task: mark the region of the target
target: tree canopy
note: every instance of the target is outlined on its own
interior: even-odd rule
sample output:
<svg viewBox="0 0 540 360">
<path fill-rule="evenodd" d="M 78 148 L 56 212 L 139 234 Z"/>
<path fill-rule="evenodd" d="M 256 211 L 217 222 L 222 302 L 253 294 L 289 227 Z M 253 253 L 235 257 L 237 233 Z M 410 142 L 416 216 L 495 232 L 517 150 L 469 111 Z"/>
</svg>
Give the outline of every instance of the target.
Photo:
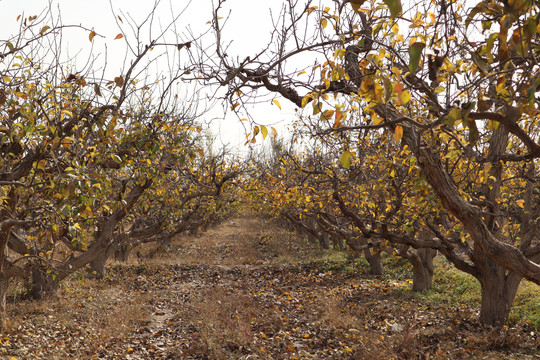
<svg viewBox="0 0 540 360">
<path fill-rule="evenodd" d="M 538 72 L 540 16 L 538 5 L 532 1 L 424 2 L 408 4 L 390 0 L 373 2 L 357 1 L 285 2 L 269 40 L 261 40 L 260 51 L 242 60 L 224 51 L 228 45 L 220 42 L 227 29 L 220 17 L 224 1 L 217 1 L 212 24 L 216 41 L 213 59 L 220 65 L 208 72 L 201 68 L 201 76 L 210 83 L 217 82 L 227 88 L 226 98 L 233 108 L 265 92 L 287 100 L 297 106 L 301 133 L 323 151 L 323 158 L 334 160 L 330 168 L 321 159 L 305 152 L 299 154 L 297 186 L 306 185 L 305 177 L 327 177 L 326 184 L 334 182 L 334 189 L 316 190 L 328 203 L 335 200 L 343 213 L 348 209 L 351 220 L 364 237 L 383 238 L 396 244 L 438 249 L 459 268 L 478 277 L 485 294 L 481 316 L 486 323 L 502 323 L 508 311 L 494 308 L 495 297 L 508 305 L 522 277 L 540 284 L 539 202 L 538 161 L 540 155 L 538 97 L 539 85 Z M 319 160 L 319 170 L 313 171 L 309 166 Z M 427 229 L 428 240 L 417 237 Z"/>
</svg>

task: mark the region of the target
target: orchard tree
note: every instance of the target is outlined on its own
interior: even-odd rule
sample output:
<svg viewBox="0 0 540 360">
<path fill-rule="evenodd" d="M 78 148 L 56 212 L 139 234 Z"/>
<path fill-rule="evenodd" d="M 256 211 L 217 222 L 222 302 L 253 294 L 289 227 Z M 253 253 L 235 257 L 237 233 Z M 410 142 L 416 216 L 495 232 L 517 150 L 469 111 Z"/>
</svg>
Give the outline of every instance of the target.
<svg viewBox="0 0 540 360">
<path fill-rule="evenodd" d="M 441 246 L 469 249 L 454 264 L 478 279 L 482 289 L 480 320 L 485 324 L 500 325 L 505 322 L 520 281 L 524 278 L 540 284 L 540 244 L 539 239 L 540 199 L 538 165 L 540 154 L 538 94 L 540 81 L 537 75 L 540 52 L 540 8 L 531 0 L 462 2 L 422 2 L 409 5 L 398 0 L 373 1 L 325 1 L 285 2 L 269 41 L 261 40 L 261 47 L 252 56 L 240 59 L 227 51 L 227 29 L 220 17 L 226 2 L 219 0 L 215 4 L 212 26 L 216 41 L 214 53 L 201 52 L 201 56 L 210 56 L 198 63 L 215 62 L 217 67 L 200 67 L 200 77 L 226 88 L 225 96 L 235 111 L 242 111 L 239 106 L 257 98 L 266 92 L 288 100 L 313 123 L 312 132 L 316 135 L 341 134 L 350 139 L 335 156 L 342 159 L 346 166 L 355 165 L 361 155 L 356 150 L 358 136 L 347 136 L 358 132 L 385 133 L 378 141 L 396 142 L 409 158 L 408 165 L 426 191 L 417 201 L 424 204 L 422 196 L 435 198 L 440 209 L 438 220 L 411 213 L 409 219 L 434 233 L 433 248 Z"/>
<path fill-rule="evenodd" d="M 59 282 L 80 269 L 91 266 L 97 271 L 106 260 L 108 251 L 115 242 L 115 236 L 128 221 L 136 222 L 141 206 L 141 197 L 161 185 L 172 172 L 195 167 L 194 161 L 202 162 L 198 144 L 199 126 L 194 122 L 198 112 L 195 98 L 181 97 L 178 85 L 185 70 L 178 55 L 189 50 L 189 43 L 167 42 L 167 36 L 172 33 L 170 25 L 163 28 L 153 37 L 143 39 L 144 30 L 153 23 L 147 19 L 140 24 L 118 18 L 121 31 L 115 38 L 119 46 L 124 41 L 129 54 L 120 73 L 107 78 L 105 70 L 96 76 L 98 56 L 91 55 L 81 68 L 62 61 L 63 44 L 59 40 L 69 26 L 63 25 L 58 17 L 47 11 L 40 16 L 19 17 L 20 32 L 2 43 L 0 78 L 0 202 L 0 319 L 4 320 L 6 294 L 10 277 L 31 275 L 34 294 L 38 296 L 56 289 Z M 95 31 L 77 26 L 89 48 L 103 37 Z M 172 213 L 179 204 L 171 201 L 166 204 Z M 162 69 L 154 78 L 148 75 L 152 68 Z M 149 229 L 145 229 L 147 237 L 153 235 Z"/>
<path fill-rule="evenodd" d="M 370 141 L 358 141 L 357 151 L 362 151 L 361 162 L 345 169 L 338 159 L 333 159 L 332 154 L 338 151 L 326 141 L 310 151 L 304 151 L 297 154 L 290 150 L 281 150 L 278 154 L 279 161 L 272 161 L 268 164 L 258 164 L 260 176 L 255 178 L 252 190 L 258 197 L 254 203 L 260 207 L 259 211 L 287 220 L 295 228 L 326 248 L 332 243 L 337 249 L 346 245 L 353 255 L 363 253 L 370 266 L 370 273 L 377 275 L 382 273 L 381 251 L 386 251 L 407 258 L 413 265 L 413 290 L 418 291 L 432 288 L 434 247 L 448 257 L 456 259 L 461 248 L 447 247 L 429 241 L 435 234 L 411 221 L 411 214 L 421 210 L 424 218 L 438 213 L 433 202 L 419 205 L 417 191 L 424 192 L 425 187 L 411 183 L 417 177 L 408 170 L 408 157 L 400 159 L 395 155 L 396 144 L 379 141 L 375 145 Z M 339 139 L 335 139 L 334 146 L 339 146 Z"/>
</svg>

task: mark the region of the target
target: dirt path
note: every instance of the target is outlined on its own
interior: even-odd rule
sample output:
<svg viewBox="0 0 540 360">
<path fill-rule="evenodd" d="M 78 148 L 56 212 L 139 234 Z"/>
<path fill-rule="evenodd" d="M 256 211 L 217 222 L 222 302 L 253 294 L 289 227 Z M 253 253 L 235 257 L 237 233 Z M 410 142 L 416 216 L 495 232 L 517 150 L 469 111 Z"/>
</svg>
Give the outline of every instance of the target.
<svg viewBox="0 0 540 360">
<path fill-rule="evenodd" d="M 177 239 L 168 250 L 147 261 L 135 258 L 130 265 L 111 264 L 108 278 L 102 281 L 70 281 L 54 300 L 11 304 L 9 330 L 1 340 L 0 355 L 22 359 L 271 359 L 428 359 L 506 358 L 537 359 L 533 353 L 540 348 L 537 338 L 522 335 L 528 329 L 506 329 L 504 334 L 479 330 L 474 310 L 458 305 L 450 308 L 420 300 L 399 291 L 405 284 L 364 275 L 360 272 L 336 267 L 331 261 L 314 261 L 323 258 L 320 249 L 299 240 L 297 236 L 257 218 L 244 217 L 228 221 L 200 236 L 189 236 Z M 152 249 L 142 249 L 142 255 Z"/>
</svg>

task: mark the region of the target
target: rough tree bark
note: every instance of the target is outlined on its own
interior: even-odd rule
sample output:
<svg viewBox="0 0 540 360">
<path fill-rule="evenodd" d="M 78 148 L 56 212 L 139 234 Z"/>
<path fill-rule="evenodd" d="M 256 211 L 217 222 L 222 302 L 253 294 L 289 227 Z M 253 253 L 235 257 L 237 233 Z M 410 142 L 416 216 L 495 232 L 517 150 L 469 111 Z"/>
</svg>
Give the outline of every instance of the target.
<svg viewBox="0 0 540 360">
<path fill-rule="evenodd" d="M 41 265 L 36 263 L 32 268 L 32 273 L 31 278 L 32 284 L 31 289 L 32 297 L 35 299 L 40 299 L 56 292 L 59 286 L 59 282 L 54 274 L 55 273 L 47 272 L 47 268 Z"/>
<path fill-rule="evenodd" d="M 437 253 L 437 251 L 433 249 L 427 248 L 422 248 L 417 250 L 416 254 L 409 259 L 413 266 L 413 291 L 417 292 L 420 291 L 432 289 L 433 285 L 433 281 L 434 267 L 433 260 Z"/>
<path fill-rule="evenodd" d="M 363 250 L 366 259 L 370 266 L 370 274 L 373 275 L 382 275 L 383 271 L 383 268 L 381 258 L 381 253 L 380 249 L 374 248 L 376 249 L 372 249 L 368 248 Z"/>
</svg>

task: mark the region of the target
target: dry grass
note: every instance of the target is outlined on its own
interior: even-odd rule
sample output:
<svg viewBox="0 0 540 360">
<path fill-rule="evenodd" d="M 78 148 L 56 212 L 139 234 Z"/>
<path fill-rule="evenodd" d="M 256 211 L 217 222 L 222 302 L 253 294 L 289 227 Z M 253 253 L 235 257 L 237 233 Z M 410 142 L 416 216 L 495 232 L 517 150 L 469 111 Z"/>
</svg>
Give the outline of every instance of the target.
<svg viewBox="0 0 540 360">
<path fill-rule="evenodd" d="M 352 314 L 346 302 L 342 298 L 335 295 L 324 295 L 318 298 L 319 307 L 323 310 L 321 319 L 325 324 L 327 326 L 334 329 L 339 329 L 343 330 L 354 329 L 358 330 L 359 327 L 363 327 L 356 315 Z"/>
<path fill-rule="evenodd" d="M 232 293 L 220 287 L 214 287 L 203 292 L 201 299 L 192 305 L 188 319 L 195 327 L 200 335 L 201 345 L 213 359 L 232 359 L 239 353 L 250 353 L 253 347 L 255 336 L 252 330 L 252 324 L 260 311 L 252 298 L 245 295 Z"/>
<path fill-rule="evenodd" d="M 278 263 L 283 264 L 297 264 L 320 256 L 323 252 L 317 245 L 308 243 L 299 235 L 287 229 L 281 228 L 272 222 L 254 217 L 247 216 L 225 221 L 217 227 L 210 229 L 200 236 L 182 235 L 174 239 L 168 247 L 162 247 L 156 252 L 156 244 L 144 244 L 130 255 L 130 263 L 142 262 L 146 264 L 159 265 L 181 264 L 186 265 L 250 265 Z"/>
<path fill-rule="evenodd" d="M 103 280 L 68 280 L 54 298 L 40 301 L 18 300 L 10 305 L 8 333 L 10 340 L 24 338 L 21 342 L 0 353 L 18 358 L 59 359 L 117 358 L 150 359 L 269 359 L 276 360 L 313 358 L 326 359 L 421 359 L 474 358 L 478 354 L 496 358 L 520 348 L 525 343 L 535 345 L 520 329 L 509 329 L 501 333 L 483 331 L 470 320 L 470 306 L 461 312 L 446 293 L 443 299 L 424 294 L 421 298 L 396 290 L 392 279 L 368 277 L 353 269 L 346 255 L 332 251 L 323 251 L 287 230 L 258 219 L 246 217 L 227 222 L 201 236 L 185 236 L 174 240 L 169 248 L 162 249 L 150 260 L 143 257 L 154 251 L 156 245 L 148 244 L 132 254 L 129 264 L 114 263 L 109 266 L 109 275 Z M 441 276 L 439 280 L 455 291 L 456 280 Z M 43 352 L 38 357 L 19 350 L 25 347 Z M 524 294 L 521 301 L 529 301 Z"/>
<path fill-rule="evenodd" d="M 135 329 L 142 324 L 148 323 L 151 318 L 147 305 L 150 300 L 150 294 L 129 294 L 124 287 L 101 281 L 87 279 L 82 281 L 72 280 L 67 280 L 53 297 L 37 300 L 20 300 L 9 304 L 8 309 L 9 316 L 6 325 L 5 333 L 10 334 L 20 334 L 21 324 L 25 324 L 26 337 L 34 338 L 42 344 L 53 344 L 56 348 L 47 359 L 62 359 L 67 358 L 82 359 L 87 358 L 87 353 L 97 353 L 100 348 L 106 348 L 106 343 L 126 338 Z M 85 342 L 84 351 L 76 348 L 84 348 L 75 344 Z M 23 352 L 20 358 L 26 358 Z M 36 329 L 35 333 L 31 329 Z"/>
</svg>

